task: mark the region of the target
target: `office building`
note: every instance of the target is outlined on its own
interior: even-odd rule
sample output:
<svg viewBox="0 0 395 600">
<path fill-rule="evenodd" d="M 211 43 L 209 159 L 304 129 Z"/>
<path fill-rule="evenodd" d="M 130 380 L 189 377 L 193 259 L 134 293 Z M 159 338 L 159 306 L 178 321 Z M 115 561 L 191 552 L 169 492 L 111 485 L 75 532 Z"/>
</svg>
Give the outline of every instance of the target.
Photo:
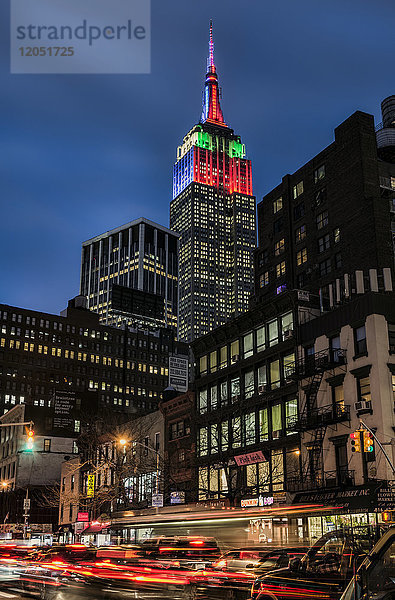
<svg viewBox="0 0 395 600">
<path fill-rule="evenodd" d="M 177 328 L 178 300 L 178 235 L 166 228 L 142 217 L 131 222 L 88 240 L 82 244 L 80 295 L 87 297 L 87 308 L 99 314 L 101 323 L 109 325 L 113 324 L 118 326 L 123 323 L 156 327 L 161 326 Z M 134 293 L 128 290 L 134 290 L 142 293 Z"/>
<path fill-rule="evenodd" d="M 249 296 L 253 288 L 253 254 L 256 244 L 255 221 L 255 199 L 253 195 L 251 162 L 246 157 L 245 147 L 240 138 L 225 122 L 220 104 L 220 93 L 213 53 L 212 28 L 210 27 L 209 59 L 205 85 L 203 112 L 199 123 L 188 132 L 178 150 L 173 176 L 173 198 L 170 208 L 170 228 L 180 234 L 179 283 L 179 339 L 190 341 L 225 323 L 232 315 L 237 315 L 248 309 Z"/>
<path fill-rule="evenodd" d="M 304 289 L 320 296 L 322 307 L 334 306 L 358 289 L 371 287 L 372 291 L 388 291 L 394 274 L 395 222 L 395 95 L 382 102 L 383 122 L 375 129 L 373 116 L 358 111 L 335 129 L 335 141 L 293 174 L 284 176 L 281 183 L 263 198 L 258 207 L 258 232 L 259 248 L 256 254 L 255 295 L 268 297 L 293 289 Z M 374 281 L 369 281 L 369 268 L 376 273 Z"/>
</svg>

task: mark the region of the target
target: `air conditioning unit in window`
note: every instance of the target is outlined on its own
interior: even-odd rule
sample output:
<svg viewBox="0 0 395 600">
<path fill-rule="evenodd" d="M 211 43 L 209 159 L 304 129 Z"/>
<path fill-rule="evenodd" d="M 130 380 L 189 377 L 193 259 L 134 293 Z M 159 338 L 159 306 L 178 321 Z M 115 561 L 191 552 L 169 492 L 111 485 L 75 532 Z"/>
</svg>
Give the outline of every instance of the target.
<svg viewBox="0 0 395 600">
<path fill-rule="evenodd" d="M 293 336 L 293 329 L 289 329 L 283 332 L 283 336 L 284 340 L 289 339 Z"/>
<path fill-rule="evenodd" d="M 354 405 L 354 407 L 357 412 L 364 411 L 371 411 L 372 409 L 372 402 L 369 400 L 360 400 L 359 402 L 355 402 Z"/>
<path fill-rule="evenodd" d="M 231 361 L 234 362 L 238 361 L 240 357 L 239 354 L 235 354 L 237 355 L 233 355 L 231 358 Z"/>
</svg>

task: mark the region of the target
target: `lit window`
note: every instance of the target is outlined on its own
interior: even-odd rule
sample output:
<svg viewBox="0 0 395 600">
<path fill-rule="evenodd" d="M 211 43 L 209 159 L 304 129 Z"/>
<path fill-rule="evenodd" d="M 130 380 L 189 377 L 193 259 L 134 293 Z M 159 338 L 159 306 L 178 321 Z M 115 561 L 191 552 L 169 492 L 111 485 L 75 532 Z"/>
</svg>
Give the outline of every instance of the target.
<svg viewBox="0 0 395 600">
<path fill-rule="evenodd" d="M 273 202 L 273 210 L 274 214 L 275 214 L 280 211 L 283 207 L 283 200 L 281 196 L 280 198 L 279 198 Z"/>
<path fill-rule="evenodd" d="M 340 228 L 335 228 L 333 232 L 334 239 L 334 243 L 337 244 L 339 241 L 340 243 Z"/>
<path fill-rule="evenodd" d="M 281 254 L 285 251 L 285 241 L 283 237 L 282 239 L 275 243 L 274 252 L 275 256 L 279 256 Z"/>
<path fill-rule="evenodd" d="M 260 281 L 260 286 L 261 288 L 267 286 L 269 283 L 269 271 L 267 271 L 260 275 L 259 283 Z"/>
<path fill-rule="evenodd" d="M 276 267 L 276 274 L 277 278 L 280 277 L 286 273 L 286 265 L 285 261 L 281 261 L 283 262 L 277 264 Z"/>
<path fill-rule="evenodd" d="M 300 227 L 295 230 L 295 240 L 297 244 L 299 242 L 306 238 L 306 225 L 301 225 Z"/>
<path fill-rule="evenodd" d="M 316 183 L 321 180 L 325 177 L 325 165 L 321 165 L 321 166 L 317 168 L 314 172 L 314 182 Z"/>
<path fill-rule="evenodd" d="M 253 352 L 253 334 L 254 333 L 250 332 L 243 337 L 243 358 L 247 358 L 251 356 L 252 356 Z"/>
<path fill-rule="evenodd" d="M 328 225 L 328 212 L 326 211 L 323 212 L 317 215 L 316 219 L 317 229 L 321 229 Z"/>
<path fill-rule="evenodd" d="M 295 199 L 301 195 L 303 193 L 304 189 L 303 180 L 302 180 L 296 184 L 293 188 L 293 198 Z"/>
<path fill-rule="evenodd" d="M 297 265 L 300 266 L 306 262 L 307 262 L 307 248 L 304 248 L 298 252 L 297 255 Z"/>
</svg>

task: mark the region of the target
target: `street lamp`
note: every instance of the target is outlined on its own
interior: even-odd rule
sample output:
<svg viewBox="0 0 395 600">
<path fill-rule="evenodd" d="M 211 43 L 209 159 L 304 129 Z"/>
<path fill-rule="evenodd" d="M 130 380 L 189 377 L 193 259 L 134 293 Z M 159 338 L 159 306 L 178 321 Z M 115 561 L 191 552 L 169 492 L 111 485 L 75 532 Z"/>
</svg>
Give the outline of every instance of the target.
<svg viewBox="0 0 395 600">
<path fill-rule="evenodd" d="M 2 489 L 5 490 L 8 486 L 9 485 L 7 481 L 2 481 L 1 484 Z"/>
</svg>

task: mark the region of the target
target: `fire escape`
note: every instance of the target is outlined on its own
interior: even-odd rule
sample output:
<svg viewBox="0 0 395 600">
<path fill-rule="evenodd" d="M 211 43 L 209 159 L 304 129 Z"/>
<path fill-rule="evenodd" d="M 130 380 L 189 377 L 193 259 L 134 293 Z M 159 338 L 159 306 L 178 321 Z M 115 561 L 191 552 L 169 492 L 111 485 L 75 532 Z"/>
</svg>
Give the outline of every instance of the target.
<svg viewBox="0 0 395 600">
<path fill-rule="evenodd" d="M 299 415 L 293 418 L 292 422 L 288 422 L 288 428 L 306 435 L 305 447 L 308 453 L 303 453 L 301 477 L 288 478 L 288 491 L 295 491 L 328 487 L 347 484 L 352 476 L 351 472 L 323 472 L 323 444 L 328 426 L 335 426 L 339 423 L 350 421 L 350 406 L 346 406 L 344 402 L 340 403 L 333 402 L 327 405 L 319 406 L 317 402 L 318 393 L 325 373 L 335 376 L 335 369 L 342 367 L 346 364 L 346 351 L 342 349 L 327 349 L 298 360 L 295 364 L 294 378 L 303 383 L 304 399 Z"/>
</svg>

